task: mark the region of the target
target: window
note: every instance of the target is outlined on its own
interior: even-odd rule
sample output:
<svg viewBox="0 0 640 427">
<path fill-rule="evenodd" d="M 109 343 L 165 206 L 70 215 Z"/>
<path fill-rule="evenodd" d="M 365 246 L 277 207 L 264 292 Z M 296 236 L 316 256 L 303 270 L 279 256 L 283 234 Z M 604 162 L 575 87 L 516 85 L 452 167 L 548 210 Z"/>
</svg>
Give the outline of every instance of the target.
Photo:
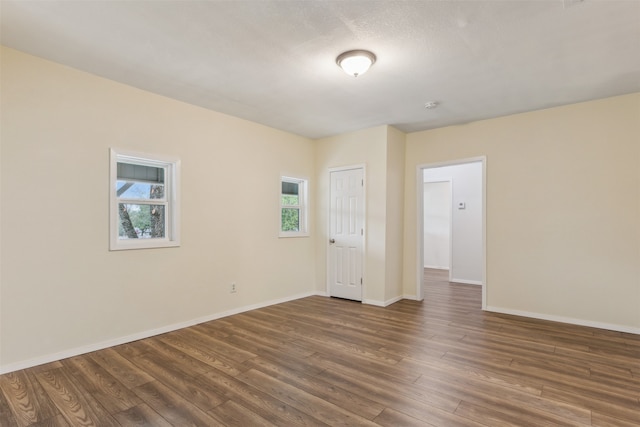
<svg viewBox="0 0 640 427">
<path fill-rule="evenodd" d="M 280 181 L 281 185 L 280 204 L 280 237 L 291 237 L 308 236 L 307 215 L 308 206 L 307 197 L 307 180 L 303 179 L 282 176 Z"/>
<path fill-rule="evenodd" d="M 110 250 L 117 250 L 179 246 L 179 206 L 178 202 L 179 160 L 156 156 L 111 150 L 110 184 Z"/>
</svg>

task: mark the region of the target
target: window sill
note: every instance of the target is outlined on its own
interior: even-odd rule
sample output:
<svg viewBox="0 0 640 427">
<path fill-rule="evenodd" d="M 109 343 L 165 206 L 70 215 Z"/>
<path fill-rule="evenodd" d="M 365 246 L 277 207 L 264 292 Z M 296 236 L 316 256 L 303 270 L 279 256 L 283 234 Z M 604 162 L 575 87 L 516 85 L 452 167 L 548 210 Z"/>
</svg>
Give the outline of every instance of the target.
<svg viewBox="0 0 640 427">
<path fill-rule="evenodd" d="M 292 233 L 283 233 L 281 232 L 278 237 L 281 238 L 293 238 L 306 237 L 310 237 L 310 233 L 298 233 L 300 232 Z"/>
<path fill-rule="evenodd" d="M 179 247 L 181 242 L 173 240 L 173 241 L 164 239 L 154 240 L 156 241 L 131 239 L 132 240 L 121 240 L 117 242 L 111 242 L 109 250 L 112 251 L 130 250 L 143 249 L 154 249 L 158 248 Z"/>
</svg>

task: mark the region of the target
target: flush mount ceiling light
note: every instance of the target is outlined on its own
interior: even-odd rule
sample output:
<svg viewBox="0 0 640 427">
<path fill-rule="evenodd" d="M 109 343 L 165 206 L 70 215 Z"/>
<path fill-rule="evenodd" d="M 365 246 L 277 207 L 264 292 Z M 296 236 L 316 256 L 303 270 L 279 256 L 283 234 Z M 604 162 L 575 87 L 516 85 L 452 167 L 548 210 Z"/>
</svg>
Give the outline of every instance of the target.
<svg viewBox="0 0 640 427">
<path fill-rule="evenodd" d="M 342 53 L 338 56 L 336 60 L 337 65 L 339 66 L 348 74 L 355 77 L 365 73 L 376 61 L 376 57 L 372 52 L 364 50 L 353 50 Z"/>
</svg>

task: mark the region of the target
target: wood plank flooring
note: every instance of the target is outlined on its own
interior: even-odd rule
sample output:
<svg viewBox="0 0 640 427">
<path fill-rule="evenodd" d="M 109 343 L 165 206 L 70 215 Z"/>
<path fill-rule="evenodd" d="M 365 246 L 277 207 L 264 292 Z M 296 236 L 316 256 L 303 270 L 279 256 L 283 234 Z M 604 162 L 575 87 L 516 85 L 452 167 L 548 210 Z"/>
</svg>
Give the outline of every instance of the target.
<svg viewBox="0 0 640 427">
<path fill-rule="evenodd" d="M 640 426 L 640 336 L 590 328 L 482 312 L 480 308 L 481 290 L 478 286 L 448 283 L 442 271 L 426 270 L 425 302 L 401 301 L 384 309 L 338 299 L 311 297 L 236 315 L 155 337 L 0 376 L 0 426 L 7 426 L 432 426 Z"/>
</svg>

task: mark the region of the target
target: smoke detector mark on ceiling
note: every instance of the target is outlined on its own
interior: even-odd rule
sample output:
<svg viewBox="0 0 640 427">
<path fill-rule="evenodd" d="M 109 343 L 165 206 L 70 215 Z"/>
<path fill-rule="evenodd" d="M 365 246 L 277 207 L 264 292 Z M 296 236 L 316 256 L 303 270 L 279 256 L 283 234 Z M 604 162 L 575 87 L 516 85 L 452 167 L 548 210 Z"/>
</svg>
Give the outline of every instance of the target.
<svg viewBox="0 0 640 427">
<path fill-rule="evenodd" d="M 563 0 L 563 8 L 565 9 L 567 8 L 584 2 L 584 0 Z"/>
<path fill-rule="evenodd" d="M 429 101 L 424 104 L 424 108 L 429 110 L 437 108 L 439 104 L 437 101 Z"/>
</svg>

